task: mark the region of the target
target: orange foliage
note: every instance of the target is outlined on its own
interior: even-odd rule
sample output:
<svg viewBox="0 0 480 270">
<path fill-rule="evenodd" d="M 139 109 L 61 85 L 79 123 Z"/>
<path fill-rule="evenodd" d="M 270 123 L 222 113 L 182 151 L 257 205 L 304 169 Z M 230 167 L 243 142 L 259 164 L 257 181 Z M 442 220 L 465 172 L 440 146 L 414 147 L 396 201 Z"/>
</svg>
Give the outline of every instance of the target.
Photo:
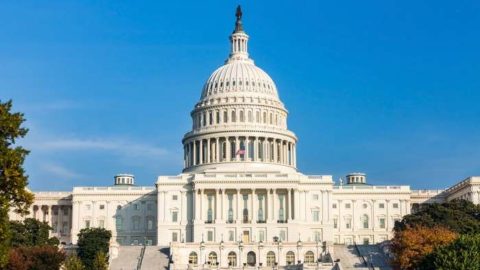
<svg viewBox="0 0 480 270">
<path fill-rule="evenodd" d="M 458 238 L 458 234 L 442 227 L 437 227 L 431 228 L 419 226 L 417 227 L 409 227 L 401 231 L 397 231 L 392 241 L 392 251 L 395 257 L 392 263 L 399 269 L 415 269 L 425 256 L 431 253 L 436 247 L 448 244 Z"/>
</svg>

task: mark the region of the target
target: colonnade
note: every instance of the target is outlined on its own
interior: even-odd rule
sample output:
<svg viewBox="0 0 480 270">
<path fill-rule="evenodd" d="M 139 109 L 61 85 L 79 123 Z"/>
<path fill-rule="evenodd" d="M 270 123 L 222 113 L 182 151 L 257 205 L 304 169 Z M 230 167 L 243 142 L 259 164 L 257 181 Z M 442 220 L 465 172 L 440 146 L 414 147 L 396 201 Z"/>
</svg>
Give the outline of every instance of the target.
<svg viewBox="0 0 480 270">
<path fill-rule="evenodd" d="M 184 143 L 184 167 L 186 168 L 199 165 L 212 163 L 245 161 L 250 162 L 266 162 L 277 163 L 296 167 L 296 143 L 286 140 L 264 137 L 236 136 L 234 137 L 217 137 L 196 139 L 188 141 Z"/>
<path fill-rule="evenodd" d="M 293 220 L 298 212 L 298 197 L 295 199 L 296 190 L 292 189 L 215 189 L 195 189 L 193 198 L 194 210 L 194 218 L 196 222 L 215 223 L 275 223 L 273 222 L 284 223 Z"/>
</svg>

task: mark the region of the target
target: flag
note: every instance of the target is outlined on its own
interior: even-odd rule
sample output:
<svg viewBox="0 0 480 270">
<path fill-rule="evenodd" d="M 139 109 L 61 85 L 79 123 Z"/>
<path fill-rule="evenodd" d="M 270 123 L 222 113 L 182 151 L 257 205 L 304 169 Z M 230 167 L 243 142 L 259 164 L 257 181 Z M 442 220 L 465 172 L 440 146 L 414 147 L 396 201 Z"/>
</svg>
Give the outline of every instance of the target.
<svg viewBox="0 0 480 270">
<path fill-rule="evenodd" d="M 244 155 L 245 154 L 245 150 L 241 148 L 242 149 L 237 150 L 236 155 L 235 153 L 236 156 L 240 155 Z"/>
</svg>

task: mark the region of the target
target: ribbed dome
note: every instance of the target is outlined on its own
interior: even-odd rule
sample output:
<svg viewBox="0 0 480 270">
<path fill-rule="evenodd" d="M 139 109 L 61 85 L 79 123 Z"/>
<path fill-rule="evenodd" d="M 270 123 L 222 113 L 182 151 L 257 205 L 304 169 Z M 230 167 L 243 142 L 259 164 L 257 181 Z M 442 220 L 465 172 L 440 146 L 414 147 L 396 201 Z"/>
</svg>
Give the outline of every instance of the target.
<svg viewBox="0 0 480 270">
<path fill-rule="evenodd" d="M 223 95 L 227 93 L 238 92 L 248 92 L 262 95 L 266 95 L 278 99 L 278 94 L 274 82 L 267 73 L 249 61 L 232 61 L 224 65 L 214 71 L 205 84 L 202 93 L 202 99 L 217 95 Z"/>
</svg>

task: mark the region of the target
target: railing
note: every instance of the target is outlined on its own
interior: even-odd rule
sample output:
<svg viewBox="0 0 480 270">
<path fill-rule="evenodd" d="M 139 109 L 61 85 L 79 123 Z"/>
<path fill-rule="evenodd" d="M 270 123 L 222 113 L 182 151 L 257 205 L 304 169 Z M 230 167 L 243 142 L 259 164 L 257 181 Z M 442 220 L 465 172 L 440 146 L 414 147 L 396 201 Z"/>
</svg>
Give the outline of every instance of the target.
<svg viewBox="0 0 480 270">
<path fill-rule="evenodd" d="M 146 241 L 144 241 L 140 254 L 138 260 L 136 269 L 139 270 L 141 269 L 142 264 L 145 252 L 146 246 Z"/>
<path fill-rule="evenodd" d="M 373 266 L 372 262 L 368 263 L 367 259 L 363 256 L 358 247 L 356 242 L 354 242 L 355 249 L 358 255 L 361 259 L 365 267 L 366 267 L 370 270 L 375 270 L 374 266 Z"/>
</svg>

